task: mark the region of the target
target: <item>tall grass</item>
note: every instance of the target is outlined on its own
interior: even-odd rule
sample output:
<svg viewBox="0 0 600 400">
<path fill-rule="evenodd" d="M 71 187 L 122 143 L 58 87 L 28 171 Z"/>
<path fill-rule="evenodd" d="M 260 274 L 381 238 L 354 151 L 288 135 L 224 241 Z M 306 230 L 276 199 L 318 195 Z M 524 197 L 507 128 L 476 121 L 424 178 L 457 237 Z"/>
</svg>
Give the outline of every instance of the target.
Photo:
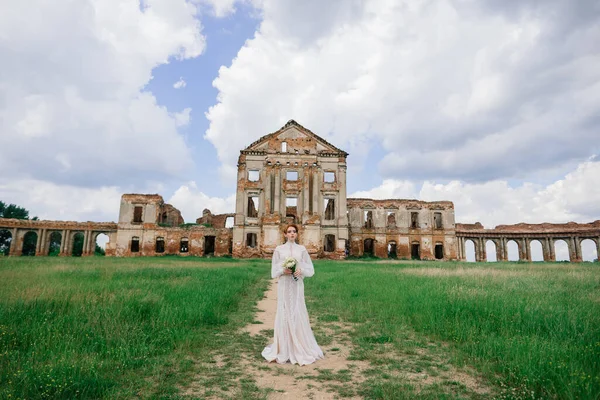
<svg viewBox="0 0 600 400">
<path fill-rule="evenodd" d="M 354 341 L 359 346 L 375 342 L 387 342 L 398 345 L 406 328 L 419 332 L 430 339 L 448 342 L 458 349 L 458 362 L 475 365 L 491 379 L 507 388 L 506 397 L 523 398 L 600 399 L 600 267 L 596 264 L 516 264 L 402 263 L 393 264 L 373 263 L 341 263 L 322 261 L 316 264 L 317 272 L 309 287 L 312 308 L 319 314 L 336 314 L 348 321 L 357 323 Z"/>
<path fill-rule="evenodd" d="M 136 259 L 72 258 L 1 258 L 0 263 L 0 398 L 53 398 L 63 399 L 86 398 L 124 398 L 175 393 L 176 376 L 190 367 L 190 356 L 201 359 L 217 345 L 216 337 L 231 332 L 252 320 L 253 305 L 265 290 L 267 266 L 261 261 L 239 264 L 234 260 L 205 262 L 196 258 Z"/>
</svg>

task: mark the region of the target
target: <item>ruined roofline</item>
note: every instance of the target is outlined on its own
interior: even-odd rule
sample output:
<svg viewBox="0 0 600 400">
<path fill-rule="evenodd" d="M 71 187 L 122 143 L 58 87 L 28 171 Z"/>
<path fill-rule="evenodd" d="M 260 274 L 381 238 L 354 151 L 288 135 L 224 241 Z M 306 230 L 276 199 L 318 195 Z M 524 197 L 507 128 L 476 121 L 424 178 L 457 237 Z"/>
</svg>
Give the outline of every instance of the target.
<svg viewBox="0 0 600 400">
<path fill-rule="evenodd" d="M 338 153 L 344 157 L 347 157 L 349 154 L 330 143 L 321 137 L 310 130 L 306 128 L 291 118 L 285 125 L 276 131 L 263 136 L 258 139 L 239 152 L 242 154 L 247 154 L 244 152 L 248 152 L 252 153 L 257 151 L 252 149 L 250 148 L 264 141 L 273 136 L 275 136 L 280 133 L 288 127 L 293 126 L 298 128 L 309 134 L 315 138 L 315 139 L 320 141 L 336 150 Z"/>
<path fill-rule="evenodd" d="M 117 223 L 113 222 L 100 222 L 88 221 L 84 222 L 76 221 L 46 220 L 32 220 L 9 218 L 0 218 L 0 229 L 5 228 L 31 228 L 68 229 L 81 229 L 92 228 L 100 230 L 117 230 Z"/>
<path fill-rule="evenodd" d="M 484 228 L 482 224 L 478 222 L 471 224 L 456 223 L 455 227 L 456 233 L 559 233 L 582 232 L 598 232 L 600 236 L 600 219 L 589 223 L 578 223 L 574 222 L 562 223 L 549 223 L 547 222 L 535 224 L 525 223 L 520 223 L 509 225 L 499 225 L 494 228 Z"/>
<path fill-rule="evenodd" d="M 164 203 L 164 200 L 162 196 L 158 194 L 149 194 L 131 193 L 121 195 L 121 199 L 124 200 L 143 203 L 150 202 Z"/>
<path fill-rule="evenodd" d="M 441 201 L 435 201 L 429 202 L 421 200 L 413 199 L 382 199 L 360 198 L 347 198 L 347 204 L 363 202 L 371 202 L 375 204 L 391 203 L 407 205 L 413 204 L 432 205 L 441 205 L 450 206 L 453 210 L 454 206 L 452 201 L 443 200 Z"/>
</svg>

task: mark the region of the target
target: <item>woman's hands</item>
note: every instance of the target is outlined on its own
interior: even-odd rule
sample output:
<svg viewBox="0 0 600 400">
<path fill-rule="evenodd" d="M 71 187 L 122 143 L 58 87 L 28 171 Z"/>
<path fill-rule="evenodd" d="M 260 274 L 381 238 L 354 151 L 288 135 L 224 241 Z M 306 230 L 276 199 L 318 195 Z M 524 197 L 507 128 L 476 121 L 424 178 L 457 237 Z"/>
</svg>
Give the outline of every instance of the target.
<svg viewBox="0 0 600 400">
<path fill-rule="evenodd" d="M 301 270 L 297 267 L 296 266 L 296 270 L 293 275 L 297 278 L 298 278 L 302 275 Z M 290 269 L 284 268 L 283 273 L 286 275 L 291 275 L 292 273 Z"/>
</svg>

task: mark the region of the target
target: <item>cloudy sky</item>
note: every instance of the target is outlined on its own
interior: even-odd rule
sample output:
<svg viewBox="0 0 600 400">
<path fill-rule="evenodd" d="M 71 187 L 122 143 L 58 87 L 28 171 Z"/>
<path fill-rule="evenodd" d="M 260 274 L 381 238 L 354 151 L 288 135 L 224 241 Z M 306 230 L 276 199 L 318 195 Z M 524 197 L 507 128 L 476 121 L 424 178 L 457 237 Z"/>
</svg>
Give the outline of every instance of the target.
<svg viewBox="0 0 600 400">
<path fill-rule="evenodd" d="M 21 205 L 43 219 L 116 221 L 121 193 L 158 193 L 182 211 L 185 221 L 194 221 L 206 207 L 217 213 L 234 211 L 236 161 L 241 148 L 293 119 L 349 153 L 348 192 L 350 196 L 454 201 L 457 222 L 482 222 L 486 227 L 521 222 L 589 222 L 600 218 L 600 3 L 595 0 L 502 1 L 498 0 L 302 0 L 66 0 L 29 2 L 0 1 L 0 200 Z"/>
</svg>

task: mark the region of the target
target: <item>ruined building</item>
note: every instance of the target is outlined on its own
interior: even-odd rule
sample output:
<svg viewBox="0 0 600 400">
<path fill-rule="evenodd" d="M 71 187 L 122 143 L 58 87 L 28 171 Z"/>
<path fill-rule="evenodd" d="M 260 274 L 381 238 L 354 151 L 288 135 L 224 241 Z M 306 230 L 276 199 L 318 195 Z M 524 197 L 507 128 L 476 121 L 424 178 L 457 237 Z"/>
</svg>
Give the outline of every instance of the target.
<svg viewBox="0 0 600 400">
<path fill-rule="evenodd" d="M 509 242 L 517 243 L 520 260 L 531 260 L 531 242 L 541 242 L 545 261 L 555 260 L 554 243 L 561 239 L 567 243 L 571 261 L 582 261 L 581 241 L 589 239 L 596 244 L 596 254 L 600 253 L 600 220 L 587 224 L 521 224 L 485 229 L 479 224 L 455 224 L 454 204 L 449 201 L 428 202 L 416 200 L 394 199 L 379 200 L 347 197 L 346 189 L 347 153 L 331 144 L 291 119 L 277 131 L 262 137 L 241 151 L 239 158 L 235 213 L 214 215 L 207 209 L 195 223 L 185 223 L 179 211 L 156 194 L 124 194 L 121 199 L 118 223 L 43 221 L 0 219 L 0 230 L 11 238 L 8 254 L 13 255 L 30 254 L 47 255 L 51 248 L 59 249 L 60 255 L 71 256 L 76 239 L 83 243 L 82 255 L 93 255 L 98 234 L 107 234 L 106 256 L 155 256 L 171 254 L 197 256 L 270 257 L 275 247 L 284 241 L 283 230 L 288 222 L 299 225 L 299 240 L 314 258 L 342 259 L 351 256 L 371 255 L 382 258 L 438 260 L 466 260 L 465 243 L 472 242 L 477 262 L 487 260 L 486 243 L 491 242 L 495 245 L 497 260 L 507 260 L 507 247 Z M 34 249 L 25 250 L 24 245 L 26 236 L 31 237 L 26 243 L 36 243 Z"/>
</svg>

